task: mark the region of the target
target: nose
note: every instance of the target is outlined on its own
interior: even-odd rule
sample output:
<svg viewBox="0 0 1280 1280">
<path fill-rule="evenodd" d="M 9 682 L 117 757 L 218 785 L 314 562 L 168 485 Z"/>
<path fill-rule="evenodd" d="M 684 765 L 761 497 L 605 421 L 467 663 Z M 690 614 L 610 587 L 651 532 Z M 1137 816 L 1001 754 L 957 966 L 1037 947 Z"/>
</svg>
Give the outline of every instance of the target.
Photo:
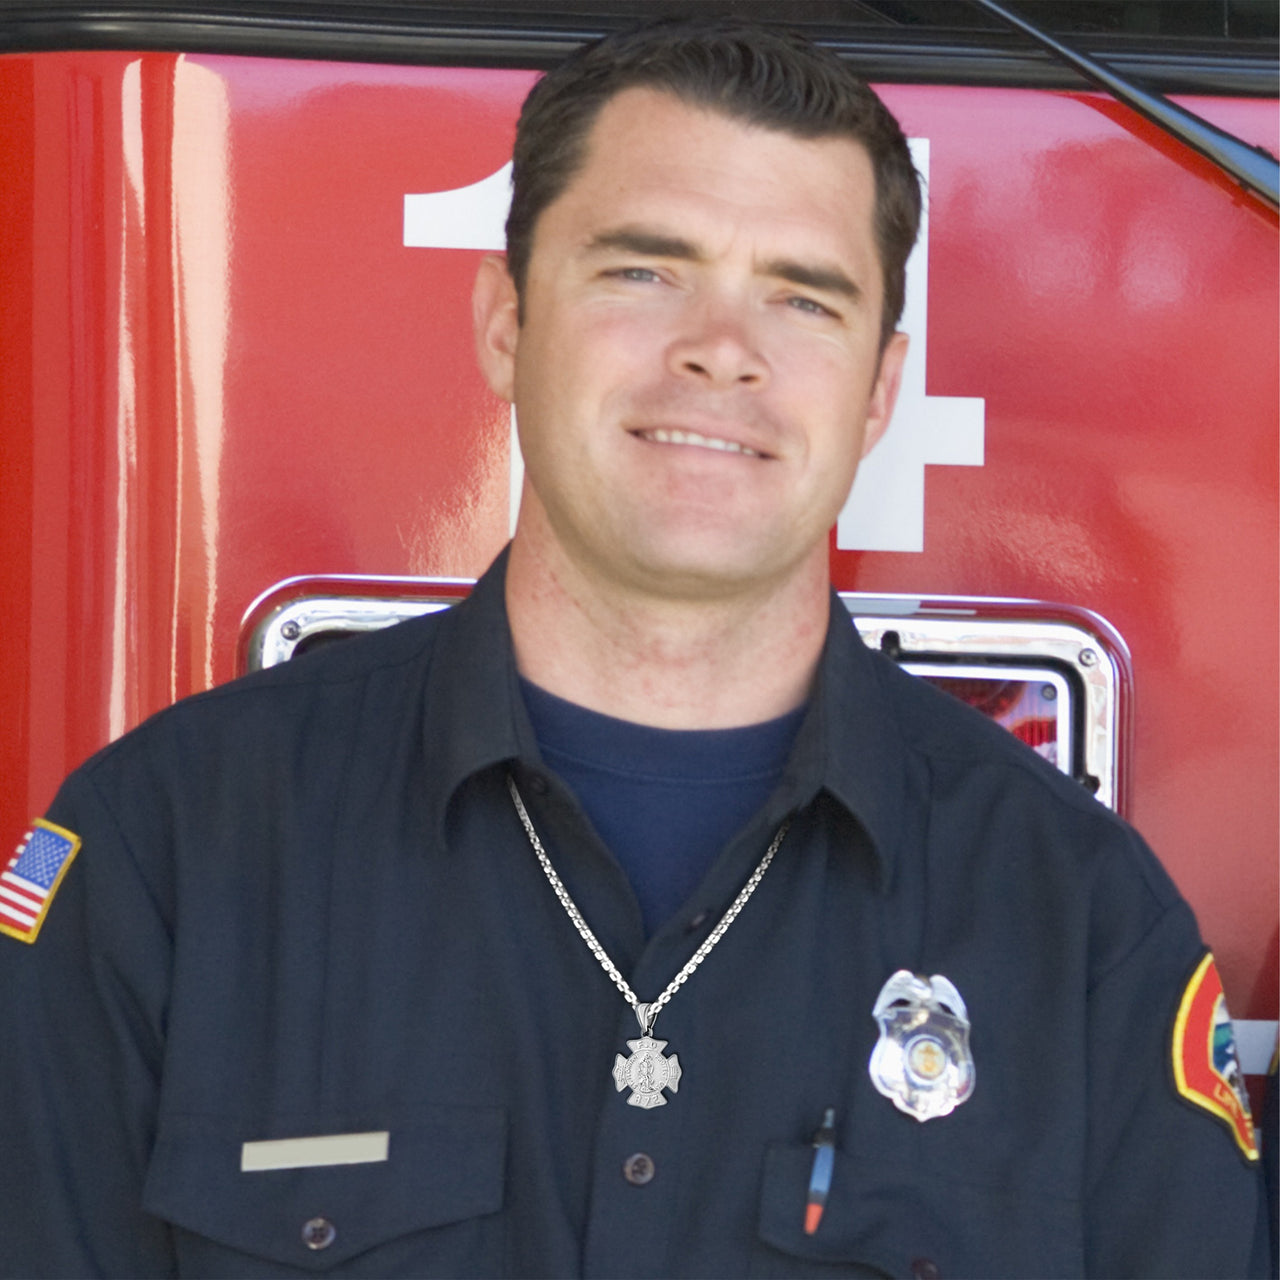
<svg viewBox="0 0 1280 1280">
<path fill-rule="evenodd" d="M 760 388 L 768 381 L 768 364 L 753 338 L 749 319 L 737 308 L 725 302 L 716 306 L 706 305 L 691 309 L 684 319 L 684 328 L 668 349 L 668 368 L 679 377 L 696 379 L 709 387 L 726 388 L 734 386 Z"/>
</svg>

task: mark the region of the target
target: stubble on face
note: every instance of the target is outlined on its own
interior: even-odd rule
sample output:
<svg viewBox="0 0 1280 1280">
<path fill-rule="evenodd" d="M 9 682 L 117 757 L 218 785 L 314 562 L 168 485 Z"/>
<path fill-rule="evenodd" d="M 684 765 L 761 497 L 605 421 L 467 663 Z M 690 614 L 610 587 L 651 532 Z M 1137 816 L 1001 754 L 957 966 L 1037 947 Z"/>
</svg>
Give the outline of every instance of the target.
<svg viewBox="0 0 1280 1280">
<path fill-rule="evenodd" d="M 692 602 L 772 589 L 792 576 L 825 589 L 827 533 L 851 485 L 870 414 L 878 431 L 880 270 L 871 228 L 874 177 L 863 148 L 845 139 L 804 140 L 751 126 L 650 90 L 627 90 L 605 105 L 591 133 L 580 172 L 538 220 L 520 324 L 511 294 L 504 331 L 507 363 L 493 386 L 518 404 L 527 482 L 517 542 L 614 589 Z"/>
</svg>

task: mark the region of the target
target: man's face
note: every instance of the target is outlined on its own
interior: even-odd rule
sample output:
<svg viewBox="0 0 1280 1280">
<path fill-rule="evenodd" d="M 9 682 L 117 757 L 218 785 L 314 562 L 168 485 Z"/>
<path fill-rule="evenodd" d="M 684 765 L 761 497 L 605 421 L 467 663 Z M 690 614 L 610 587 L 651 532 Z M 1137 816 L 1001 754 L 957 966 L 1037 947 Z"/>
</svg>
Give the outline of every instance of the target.
<svg viewBox="0 0 1280 1280">
<path fill-rule="evenodd" d="M 827 538 L 862 456 L 887 425 L 906 347 L 900 334 L 879 354 L 882 281 L 872 227 L 875 176 L 864 148 L 846 139 L 807 140 L 745 124 L 655 91 L 630 88 L 607 102 L 591 131 L 582 168 L 536 223 L 520 324 L 514 291 L 500 259 L 486 261 L 477 283 L 475 312 L 480 360 L 492 389 L 515 403 L 527 478 L 517 538 L 539 539 L 612 586 L 675 597 L 706 598 L 766 588 L 826 558 Z"/>
</svg>

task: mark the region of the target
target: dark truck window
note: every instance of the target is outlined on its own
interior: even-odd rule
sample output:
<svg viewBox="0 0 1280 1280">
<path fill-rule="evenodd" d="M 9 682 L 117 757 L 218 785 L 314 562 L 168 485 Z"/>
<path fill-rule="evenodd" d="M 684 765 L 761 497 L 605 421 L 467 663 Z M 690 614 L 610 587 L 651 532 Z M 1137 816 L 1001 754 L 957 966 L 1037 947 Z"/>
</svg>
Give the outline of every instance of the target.
<svg viewBox="0 0 1280 1280">
<path fill-rule="evenodd" d="M 1054 35 L 1093 34 L 1187 37 L 1199 41 L 1276 39 L 1280 16 L 1275 0 L 1009 0 L 1009 6 Z M 754 14 L 782 18 L 796 25 L 831 25 L 847 27 L 893 26 L 941 31 L 1000 29 L 1001 23 L 961 0 L 790 0 L 785 6 L 768 0 L 699 0 L 696 13 Z M 494 12 L 535 13 L 568 17 L 630 15 L 646 9 L 656 12 L 689 13 L 689 5 L 655 0 L 651 3 L 623 3 L 615 0 L 507 0 L 489 7 Z"/>
<path fill-rule="evenodd" d="M 0 6 L 0 51 L 107 48 L 213 52 L 410 63 L 537 67 L 550 65 L 576 44 L 638 19 L 666 14 L 736 14 L 793 25 L 859 62 L 860 70 L 873 80 L 1076 88 L 1080 77 L 968 0 L 650 0 L 456 0 L 452 4 L 399 0 L 184 0 L 117 0 L 109 5 L 56 0 L 32 5 L 11 1 Z M 1279 83 L 1276 47 L 1280 9 L 1274 0 L 1005 0 L 1008 6 L 1037 25 L 1157 91 L 1275 97 Z"/>
</svg>

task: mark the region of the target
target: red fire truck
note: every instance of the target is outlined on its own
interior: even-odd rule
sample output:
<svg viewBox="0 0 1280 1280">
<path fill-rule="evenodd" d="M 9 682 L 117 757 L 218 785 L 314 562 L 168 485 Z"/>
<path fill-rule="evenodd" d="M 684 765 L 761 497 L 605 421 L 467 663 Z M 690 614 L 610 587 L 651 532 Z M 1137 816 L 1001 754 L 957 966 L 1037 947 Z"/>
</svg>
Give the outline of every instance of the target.
<svg viewBox="0 0 1280 1280">
<path fill-rule="evenodd" d="M 8 4 L 0 13 L 0 389 L 3 500 L 0 504 L 0 829 L 16 842 L 65 774 L 90 753 L 172 700 L 322 642 L 455 601 L 508 538 L 522 469 L 509 411 L 484 389 L 471 357 L 468 298 L 478 254 L 501 247 L 514 116 L 535 75 L 580 40 L 669 5 L 597 1 L 452 5 L 278 2 L 269 4 Z M 870 642 L 993 715 L 1141 828 L 1193 904 L 1219 959 L 1246 1072 L 1261 1073 L 1276 1043 L 1278 706 L 1277 212 L 1262 195 L 1163 112 L 1170 100 L 1217 128 L 1209 140 L 1278 150 L 1275 4 L 1082 0 L 1012 6 L 1056 34 L 1057 52 L 981 6 L 916 0 L 702 5 L 788 20 L 858 63 L 905 125 L 928 188 L 927 222 L 908 271 L 909 365 L 896 421 L 863 470 L 832 538 L 835 584 Z"/>
</svg>

